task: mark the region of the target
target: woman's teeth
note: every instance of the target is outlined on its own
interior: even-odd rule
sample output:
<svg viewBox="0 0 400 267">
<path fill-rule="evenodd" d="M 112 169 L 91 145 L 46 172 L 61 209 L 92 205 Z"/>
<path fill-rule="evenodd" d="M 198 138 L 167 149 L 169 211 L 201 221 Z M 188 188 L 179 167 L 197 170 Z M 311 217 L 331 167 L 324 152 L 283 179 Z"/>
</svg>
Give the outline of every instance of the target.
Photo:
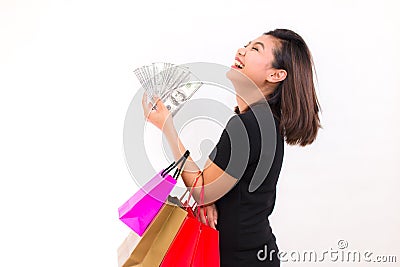
<svg viewBox="0 0 400 267">
<path fill-rule="evenodd" d="M 236 59 L 234 63 L 235 65 L 236 66 L 241 69 L 243 69 L 244 65 L 242 64 L 237 60 Z"/>
</svg>

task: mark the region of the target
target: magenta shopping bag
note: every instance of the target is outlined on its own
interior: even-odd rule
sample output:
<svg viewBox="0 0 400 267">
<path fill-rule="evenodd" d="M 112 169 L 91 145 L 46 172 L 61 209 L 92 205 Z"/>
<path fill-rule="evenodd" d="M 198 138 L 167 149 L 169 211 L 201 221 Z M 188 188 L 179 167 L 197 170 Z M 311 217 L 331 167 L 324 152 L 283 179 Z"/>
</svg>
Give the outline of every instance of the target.
<svg viewBox="0 0 400 267">
<path fill-rule="evenodd" d="M 176 162 L 173 163 L 165 169 L 156 174 L 154 177 L 141 188 L 127 201 L 118 209 L 119 213 L 119 219 L 123 222 L 141 237 L 147 228 L 159 211 L 175 185 L 186 160 L 189 156 L 190 152 L 186 151 L 184 155 Z M 167 173 L 177 166 L 180 162 L 181 164 L 180 168 L 177 168 L 173 176 L 172 176 Z"/>
</svg>

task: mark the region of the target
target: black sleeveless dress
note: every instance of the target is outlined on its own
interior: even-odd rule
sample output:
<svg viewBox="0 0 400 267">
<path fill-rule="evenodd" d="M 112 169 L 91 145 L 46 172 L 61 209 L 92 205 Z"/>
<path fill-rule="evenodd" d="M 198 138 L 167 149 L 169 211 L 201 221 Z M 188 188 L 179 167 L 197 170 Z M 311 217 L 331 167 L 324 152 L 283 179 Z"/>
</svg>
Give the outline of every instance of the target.
<svg viewBox="0 0 400 267">
<path fill-rule="evenodd" d="M 245 266 L 250 267 L 265 266 L 281 266 L 277 257 L 278 249 L 275 237 L 270 226 L 268 217 L 273 211 L 276 195 L 276 187 L 283 160 L 284 150 L 284 141 L 279 132 L 279 119 L 271 117 L 274 123 L 260 124 L 260 116 L 256 116 L 258 112 L 265 112 L 265 108 L 257 103 L 247 111 L 241 114 L 234 115 L 229 121 L 221 136 L 219 141 L 209 156 L 213 162 L 232 176 L 239 180 L 232 189 L 216 202 L 218 213 L 217 229 L 219 230 L 221 267 Z M 263 175 L 255 171 L 258 165 L 263 159 L 261 145 L 274 140 L 270 138 L 276 138 L 275 153 L 269 154 L 271 164 Z M 264 180 L 254 192 L 248 191 L 251 179 Z M 275 136 L 261 133 L 271 133 L 271 130 L 275 131 Z M 239 162 L 245 160 L 245 166 Z M 243 135 L 243 128 L 247 136 Z M 269 126 L 271 129 L 262 129 Z M 255 172 L 258 177 L 254 176 Z"/>
</svg>

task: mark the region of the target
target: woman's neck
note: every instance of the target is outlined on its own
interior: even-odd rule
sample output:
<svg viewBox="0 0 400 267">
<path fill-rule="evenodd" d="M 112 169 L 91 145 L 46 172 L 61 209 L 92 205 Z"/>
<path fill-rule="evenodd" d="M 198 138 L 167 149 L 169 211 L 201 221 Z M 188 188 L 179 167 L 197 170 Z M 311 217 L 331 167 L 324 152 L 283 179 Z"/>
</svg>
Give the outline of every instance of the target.
<svg viewBox="0 0 400 267">
<path fill-rule="evenodd" d="M 237 104 L 238 104 L 239 113 L 242 113 L 248 109 L 248 104 L 240 97 L 236 95 Z"/>
<path fill-rule="evenodd" d="M 252 99 L 245 100 L 239 96 L 237 95 L 236 94 L 236 98 L 238 106 L 239 112 L 242 113 L 248 110 L 249 108 L 249 106 L 262 100 L 262 97 L 260 97 Z"/>
</svg>

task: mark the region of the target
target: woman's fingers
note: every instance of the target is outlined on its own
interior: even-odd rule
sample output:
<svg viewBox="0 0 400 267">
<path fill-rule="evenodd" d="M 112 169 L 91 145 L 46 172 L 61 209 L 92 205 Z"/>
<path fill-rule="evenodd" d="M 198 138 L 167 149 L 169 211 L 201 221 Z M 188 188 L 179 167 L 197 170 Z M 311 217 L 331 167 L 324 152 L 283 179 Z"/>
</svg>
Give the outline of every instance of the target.
<svg viewBox="0 0 400 267">
<path fill-rule="evenodd" d="M 146 93 L 145 92 L 142 98 L 142 103 L 144 115 L 146 120 L 150 122 L 158 128 L 163 131 L 164 127 L 169 126 L 167 127 L 173 126 L 172 116 L 170 112 L 159 97 L 153 97 L 153 103 L 148 103 L 148 97 Z"/>
<path fill-rule="evenodd" d="M 216 229 L 217 220 L 216 213 L 215 205 L 209 205 L 211 206 L 207 206 L 207 216 L 208 222 L 210 226 L 211 227 L 215 229 Z"/>
<path fill-rule="evenodd" d="M 215 204 L 213 204 L 214 208 L 213 209 L 214 220 L 214 224 L 217 225 L 218 218 L 218 214 Z"/>
<path fill-rule="evenodd" d="M 146 116 L 147 118 L 146 114 L 147 116 L 147 95 L 148 94 L 144 93 L 142 99 L 142 106 L 145 118 Z"/>
<path fill-rule="evenodd" d="M 154 120 L 154 116 L 160 113 L 160 111 L 161 111 L 159 107 L 163 108 L 162 102 L 160 98 L 153 97 L 154 104 L 150 102 L 149 104 L 148 102 L 148 98 L 146 93 L 145 92 L 142 98 L 142 103 L 144 114 L 146 120 L 152 121 Z M 156 101 L 157 99 L 157 103 Z"/>
<path fill-rule="evenodd" d="M 208 220 L 208 224 L 211 228 L 216 229 L 216 225 L 213 219 L 214 218 L 208 217 L 207 216 Z"/>
<path fill-rule="evenodd" d="M 150 114 L 151 110 L 152 112 L 151 103 L 147 103 L 148 99 L 147 101 L 147 93 L 144 93 L 142 99 L 142 105 L 145 118 L 147 119 Z"/>
<path fill-rule="evenodd" d="M 196 207 L 201 210 L 199 210 L 200 217 L 200 221 L 205 224 L 207 224 L 207 219 L 204 213 L 204 207 Z"/>
<path fill-rule="evenodd" d="M 217 221 L 217 210 L 215 204 L 213 204 L 213 205 L 201 207 L 197 207 L 195 211 L 196 213 L 198 208 L 199 209 L 201 209 L 198 211 L 200 219 L 199 220 L 204 224 L 208 225 L 214 229 L 216 229 Z"/>
<path fill-rule="evenodd" d="M 166 110 L 166 108 L 162 100 L 158 97 L 153 97 L 153 98 L 155 105 L 156 109 L 160 111 L 161 112 L 165 110 Z"/>
</svg>

